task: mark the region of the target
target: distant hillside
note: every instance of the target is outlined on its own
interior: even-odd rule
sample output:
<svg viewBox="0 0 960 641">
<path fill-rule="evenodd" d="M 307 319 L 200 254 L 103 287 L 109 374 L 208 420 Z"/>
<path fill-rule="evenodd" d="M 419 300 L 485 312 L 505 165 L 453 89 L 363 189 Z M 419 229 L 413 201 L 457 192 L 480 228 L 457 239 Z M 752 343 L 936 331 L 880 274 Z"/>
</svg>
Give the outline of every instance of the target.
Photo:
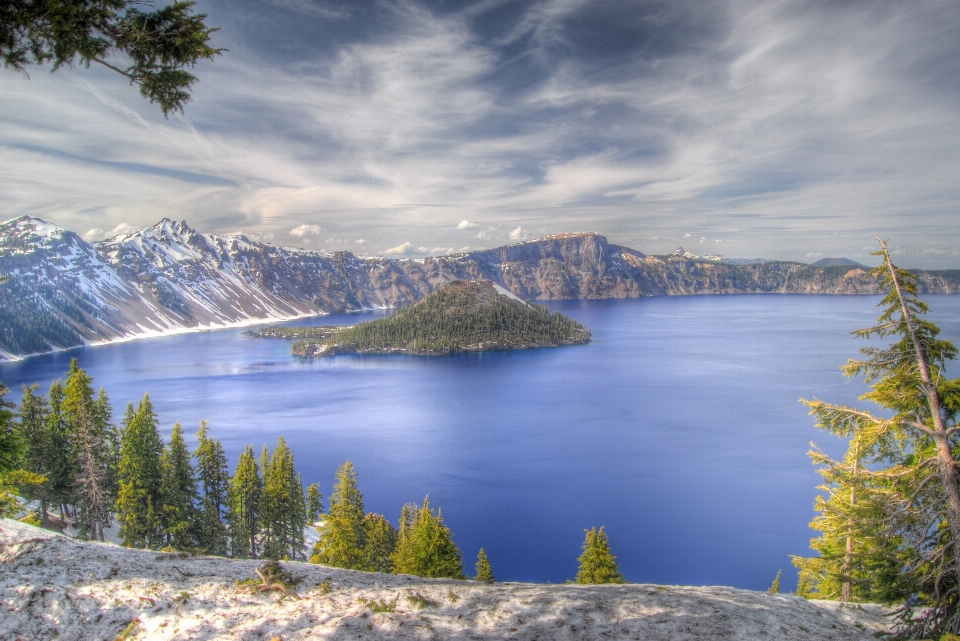
<svg viewBox="0 0 960 641">
<path fill-rule="evenodd" d="M 811 264 L 814 267 L 833 267 L 840 266 L 859 267 L 870 270 L 870 268 L 860 263 L 844 257 L 825 257 Z"/>
<path fill-rule="evenodd" d="M 653 256 L 612 244 L 596 233 L 562 234 L 483 251 L 422 259 L 360 258 L 348 252 L 325 253 L 270 245 L 239 235 L 200 234 L 185 223 L 165 219 L 148 229 L 93 244 L 41 220 L 25 216 L 0 224 L 0 273 L 11 277 L 0 285 L 0 359 L 45 352 L 54 349 L 218 327 L 255 324 L 329 312 L 399 307 L 421 299 L 438 287 L 455 280 L 490 280 L 526 300 L 629 298 L 664 295 L 735 293 L 813 293 L 836 294 L 878 293 L 877 284 L 858 266 L 821 267 L 777 261 L 749 264 L 731 264 L 681 256 Z M 921 293 L 960 293 L 960 270 L 919 272 Z"/>
<path fill-rule="evenodd" d="M 321 340 L 302 340 L 293 344 L 293 353 L 303 356 L 326 356 L 344 353 L 402 353 L 427 355 L 446 354 L 458 352 L 536 348 L 587 343 L 590 338 L 590 331 L 579 323 L 559 313 L 552 313 L 542 306 L 525 303 L 514 296 L 500 292 L 491 281 L 455 281 L 445 285 L 422 300 L 405 307 L 388 317 L 346 328 Z"/>
</svg>

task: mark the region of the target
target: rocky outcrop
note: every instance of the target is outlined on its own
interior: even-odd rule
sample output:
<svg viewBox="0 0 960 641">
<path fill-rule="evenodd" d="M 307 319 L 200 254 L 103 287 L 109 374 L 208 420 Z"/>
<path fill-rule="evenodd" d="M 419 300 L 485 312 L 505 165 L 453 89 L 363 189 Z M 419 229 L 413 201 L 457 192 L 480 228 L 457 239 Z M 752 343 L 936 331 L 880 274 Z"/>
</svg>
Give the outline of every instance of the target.
<svg viewBox="0 0 960 641">
<path fill-rule="evenodd" d="M 256 591 L 258 562 L 129 549 L 103 543 L 85 543 L 8 520 L 0 520 L 0 639 L 55 639 L 66 641 L 97 639 L 194 639 L 200 641 L 247 639 L 410 639 L 535 640 L 640 639 L 655 641 L 774 639 L 781 641 L 870 641 L 890 623 L 881 606 L 804 600 L 796 596 L 721 587 L 664 586 L 645 584 L 619 585 L 547 585 L 524 583 L 485 584 L 472 581 L 360 572 L 294 562 L 280 564 L 296 584 L 295 591 Z"/>
<path fill-rule="evenodd" d="M 274 246 L 239 235 L 225 236 L 198 233 L 183 222 L 165 219 L 151 228 L 92 245 L 73 233 L 28 216 L 0 224 L 0 273 L 11 277 L 0 285 L 0 358 L 13 358 L 78 345 L 340 311 L 399 307 L 423 298 L 439 286 L 455 280 L 491 280 L 521 298 L 534 300 L 624 298 L 665 295 L 732 293 L 878 293 L 877 284 L 858 266 L 815 267 L 799 263 L 775 262 L 733 264 L 674 256 L 649 256 L 611 243 L 596 233 L 563 234 L 484 251 L 423 259 L 360 258 L 348 252 L 327 253 Z M 921 293 L 957 293 L 960 289 L 960 270 L 919 272 Z"/>
</svg>

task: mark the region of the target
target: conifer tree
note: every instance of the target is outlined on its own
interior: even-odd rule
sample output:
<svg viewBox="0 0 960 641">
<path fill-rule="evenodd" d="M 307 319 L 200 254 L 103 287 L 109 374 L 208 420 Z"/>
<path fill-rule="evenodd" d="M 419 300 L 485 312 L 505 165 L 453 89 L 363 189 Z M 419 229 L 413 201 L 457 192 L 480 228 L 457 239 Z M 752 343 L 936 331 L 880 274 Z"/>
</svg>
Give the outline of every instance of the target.
<svg viewBox="0 0 960 641">
<path fill-rule="evenodd" d="M 583 552 L 579 558 L 580 565 L 575 581 L 580 584 L 621 584 L 625 582 L 616 562 L 616 557 L 611 553 L 607 536 L 602 525 L 599 531 L 595 528 L 586 531 L 586 536 L 582 547 Z"/>
<path fill-rule="evenodd" d="M 8 475 L 19 467 L 24 449 L 24 444 L 15 428 L 13 404 L 5 400 L 5 396 L 9 393 L 9 389 L 0 382 L 0 516 L 5 516 L 13 513 L 16 505 Z"/>
<path fill-rule="evenodd" d="M 50 473 L 49 460 L 53 454 L 50 450 L 50 440 L 47 431 L 47 425 L 49 409 L 44 395 L 38 393 L 39 384 L 28 387 L 23 384 L 23 395 L 18 411 L 19 417 L 18 430 L 21 440 L 25 444 L 23 463 L 23 469 L 47 478 Z M 33 493 L 25 498 L 39 501 L 41 522 L 44 527 L 48 524 L 48 511 L 51 501 L 51 487 L 49 480 L 33 488 Z"/>
<path fill-rule="evenodd" d="M 368 513 L 364 518 L 365 541 L 364 552 L 364 570 L 373 572 L 390 573 L 393 568 L 391 560 L 391 556 L 395 549 L 398 535 L 397 531 L 382 514 Z"/>
<path fill-rule="evenodd" d="M 330 501 L 330 507 L 310 562 L 337 567 L 360 570 L 365 569 L 364 551 L 366 543 L 366 531 L 364 527 L 364 507 L 363 498 L 357 486 L 357 476 L 352 463 L 348 460 L 337 470 L 337 478 Z"/>
<path fill-rule="evenodd" d="M 415 505 L 404 506 L 401 516 L 401 526 L 395 551 L 391 559 L 393 563 L 393 572 L 399 574 L 411 574 L 424 577 L 439 578 L 443 577 L 460 579 L 464 578 L 461 553 L 453 541 L 453 534 L 443 522 L 441 509 L 434 513 L 429 504 L 429 498 L 425 497 L 423 505 L 419 507 Z"/>
<path fill-rule="evenodd" d="M 848 452 L 843 461 L 835 461 L 818 452 L 811 453 L 816 463 L 822 464 L 828 498 L 817 503 L 820 513 L 813 525 L 824 533 L 812 546 L 827 553 L 817 559 L 795 559 L 801 570 L 801 587 L 816 594 L 836 593 L 854 598 L 887 598 L 898 593 L 911 595 L 899 616 L 898 635 L 910 638 L 925 638 L 960 633 L 960 487 L 957 476 L 960 399 L 960 380 L 946 378 L 946 364 L 958 355 L 953 343 L 938 339 L 939 328 L 922 318 L 929 308 L 917 298 L 917 277 L 894 266 L 885 243 L 881 240 L 881 264 L 872 272 L 887 292 L 880 304 L 882 311 L 876 326 L 855 332 L 856 337 L 891 340 L 889 346 L 861 348 L 864 359 L 850 361 L 843 369 L 847 375 L 863 375 L 871 390 L 862 397 L 885 410 L 881 417 L 864 410 L 825 403 L 819 400 L 805 401 L 817 419 L 817 426 L 849 440 Z M 873 568 L 880 568 L 879 580 L 864 580 Z"/>
<path fill-rule="evenodd" d="M 306 506 L 300 477 L 295 471 L 293 454 L 281 436 L 277 445 L 270 457 L 265 470 L 263 479 L 264 487 L 261 506 L 261 518 L 263 535 L 263 557 L 271 559 L 288 558 L 294 560 L 304 559 L 304 545 L 303 532 L 306 522 Z"/>
<path fill-rule="evenodd" d="M 199 533 L 197 525 L 198 517 L 196 505 L 198 499 L 196 475 L 191 462 L 191 456 L 183 437 L 183 431 L 179 422 L 174 424 L 168 447 L 164 449 L 161 459 L 161 466 L 163 478 L 161 487 L 163 527 L 166 544 L 178 550 L 182 550 L 196 546 Z"/>
<path fill-rule="evenodd" d="M 68 505 L 73 499 L 73 485 L 75 474 L 74 447 L 63 410 L 64 392 L 62 382 L 58 380 L 51 384 L 48 394 L 49 410 L 47 417 L 47 437 L 49 441 L 49 448 L 47 457 L 48 471 L 47 478 L 49 479 L 51 500 L 59 509 L 62 521 L 69 515 Z"/>
<path fill-rule="evenodd" d="M 475 580 L 483 583 L 491 584 L 495 582 L 493 572 L 487 556 L 483 548 L 480 548 L 478 555 L 478 559 L 475 567 L 476 573 Z"/>
<path fill-rule="evenodd" d="M 313 524 L 317 522 L 323 512 L 323 496 L 320 492 L 320 487 L 317 482 L 308 486 L 306 493 L 306 514 L 308 523 Z"/>
<path fill-rule="evenodd" d="M 779 594 L 781 590 L 781 586 L 782 570 L 778 570 L 778 571 L 771 585 L 767 591 L 771 593 Z"/>
<path fill-rule="evenodd" d="M 71 362 L 64 390 L 62 409 L 73 450 L 72 465 L 74 474 L 72 486 L 74 502 L 78 509 L 79 525 L 82 533 L 94 540 L 104 540 L 103 529 L 109 525 L 110 515 L 110 499 L 108 491 L 108 463 L 107 426 L 102 423 L 103 412 L 94 399 L 90 376 L 80 368 L 75 357 Z"/>
<path fill-rule="evenodd" d="M 105 433 L 107 460 L 107 491 L 111 501 L 115 503 L 118 493 L 117 468 L 119 458 L 119 432 L 113 421 L 113 412 L 106 391 L 101 387 L 96 398 L 95 407 L 98 424 L 103 426 Z"/>
<path fill-rule="evenodd" d="M 162 543 L 163 534 L 160 510 L 162 505 L 161 486 L 162 481 L 161 458 L 163 446 L 157 427 L 157 420 L 149 396 L 145 395 L 135 411 L 130 405 L 121 432 L 120 456 L 118 466 L 119 491 L 116 508 L 120 525 L 120 537 L 126 547 L 159 547 Z"/>
<path fill-rule="evenodd" d="M 252 447 L 248 445 L 239 458 L 236 470 L 230 484 L 228 492 L 228 518 L 231 553 L 235 558 L 258 558 L 258 539 L 260 532 L 260 503 L 263 490 L 262 481 Z"/>
<path fill-rule="evenodd" d="M 197 463 L 197 471 L 202 491 L 201 512 L 201 523 L 199 543 L 210 555 L 226 555 L 228 536 L 224 520 L 224 512 L 227 506 L 227 492 L 229 485 L 229 476 L 226 458 L 220 441 L 207 438 L 207 422 L 202 420 L 197 435 L 198 444 L 195 456 Z"/>
</svg>

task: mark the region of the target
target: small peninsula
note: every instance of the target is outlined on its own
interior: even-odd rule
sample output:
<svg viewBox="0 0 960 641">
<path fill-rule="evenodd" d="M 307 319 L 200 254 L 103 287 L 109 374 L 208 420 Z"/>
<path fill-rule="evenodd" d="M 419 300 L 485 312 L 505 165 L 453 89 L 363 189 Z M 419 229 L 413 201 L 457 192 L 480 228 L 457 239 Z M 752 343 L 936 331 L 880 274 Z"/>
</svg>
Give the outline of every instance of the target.
<svg viewBox="0 0 960 641">
<path fill-rule="evenodd" d="M 591 332 L 583 325 L 559 313 L 553 313 L 541 306 L 525 302 L 488 280 L 473 281 L 459 280 L 447 284 L 420 301 L 402 308 L 389 317 L 344 328 L 321 339 L 307 338 L 294 342 L 292 349 L 294 354 L 305 357 L 326 356 L 347 353 L 402 353 L 422 355 L 438 355 L 462 352 L 537 348 L 589 343 Z"/>
</svg>

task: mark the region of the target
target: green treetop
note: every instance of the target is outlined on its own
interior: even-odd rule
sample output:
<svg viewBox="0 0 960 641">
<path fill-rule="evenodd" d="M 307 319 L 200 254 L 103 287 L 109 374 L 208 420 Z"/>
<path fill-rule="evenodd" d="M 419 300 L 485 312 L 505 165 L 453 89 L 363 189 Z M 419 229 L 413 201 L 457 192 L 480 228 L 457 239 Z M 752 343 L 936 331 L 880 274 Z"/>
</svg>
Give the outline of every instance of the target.
<svg viewBox="0 0 960 641">
<path fill-rule="evenodd" d="M 397 531 L 382 514 L 369 513 L 365 515 L 363 523 L 365 532 L 364 561 L 364 569 L 373 572 L 390 573 L 393 568 L 391 557 L 397 542 Z"/>
<path fill-rule="evenodd" d="M 348 460 L 337 470 L 337 478 L 330 501 L 330 507 L 310 562 L 344 568 L 360 570 L 366 569 L 364 550 L 366 542 L 366 531 L 364 525 L 364 501 L 357 485 L 357 476 L 352 463 Z"/>
<path fill-rule="evenodd" d="M 575 581 L 580 584 L 616 584 L 625 583 L 615 557 L 611 552 L 607 536 L 602 525 L 599 531 L 595 528 L 586 531 L 586 536 L 582 547 L 583 552 L 579 558 L 580 565 Z"/>
<path fill-rule="evenodd" d="M 306 511 L 307 521 L 310 525 L 316 523 L 323 511 L 323 496 L 320 492 L 320 487 L 317 482 L 308 486 L 306 494 Z"/>
<path fill-rule="evenodd" d="M 73 481 L 72 486 L 74 502 L 79 512 L 79 524 L 81 531 L 92 539 L 104 540 L 103 529 L 109 525 L 111 507 L 114 499 L 110 494 L 108 427 L 103 421 L 105 413 L 94 398 L 91 377 L 79 367 L 77 359 L 72 359 L 65 386 L 62 409 L 72 447 Z"/>
<path fill-rule="evenodd" d="M 289 558 L 295 560 L 304 559 L 304 543 L 303 532 L 306 522 L 305 500 L 300 476 L 296 473 L 292 452 L 281 436 L 265 468 L 263 476 L 263 491 L 260 510 L 263 539 L 263 557 L 273 559 Z"/>
<path fill-rule="evenodd" d="M 24 385 L 21 403 L 18 409 L 19 419 L 18 431 L 24 447 L 23 468 L 27 471 L 47 478 L 50 473 L 49 461 L 52 455 L 49 436 L 47 432 L 47 425 L 49 409 L 46 399 L 43 394 L 38 393 L 38 384 L 28 387 Z M 48 509 L 51 503 L 51 486 L 48 480 L 32 488 L 25 498 L 40 501 L 41 524 L 46 525 L 48 521 Z"/>
<path fill-rule="evenodd" d="M 400 527 L 396 548 L 392 557 L 393 573 L 435 578 L 443 577 L 460 579 L 464 578 L 461 553 L 453 541 L 453 534 L 443 522 L 441 509 L 434 513 L 429 504 L 429 498 L 425 497 L 423 505 L 419 506 L 412 504 L 405 505 L 402 511 Z"/>
<path fill-rule="evenodd" d="M 14 491 L 10 484 L 9 474 L 18 468 L 24 451 L 24 443 L 15 429 L 13 404 L 5 400 L 5 396 L 9 393 L 9 389 L 0 382 L 0 516 L 12 515 L 17 505 L 13 495 Z"/>
<path fill-rule="evenodd" d="M 486 553 L 482 547 L 478 554 L 478 559 L 475 568 L 476 571 L 475 580 L 481 582 L 491 584 L 495 582 L 494 575 Z"/>
<path fill-rule="evenodd" d="M 228 490 L 228 510 L 227 521 L 229 525 L 230 544 L 232 556 L 240 558 L 258 558 L 258 539 L 260 532 L 260 502 L 263 490 L 262 481 L 252 447 L 248 445 L 240 455 L 236 469 Z"/>
<path fill-rule="evenodd" d="M 183 431 L 180 423 L 176 423 L 173 428 L 168 447 L 164 450 L 161 460 L 163 478 L 161 487 L 162 503 L 162 518 L 166 543 L 175 549 L 182 550 L 196 546 L 199 532 L 197 527 L 198 515 L 196 505 L 198 499 L 196 473 L 190 461 L 191 456 L 183 437 Z"/>
<path fill-rule="evenodd" d="M 793 560 L 800 569 L 800 594 L 819 597 L 908 603 L 899 613 L 898 635 L 908 638 L 927 638 L 960 632 L 960 487 L 957 482 L 960 381 L 946 377 L 946 364 L 958 355 L 953 343 L 938 339 L 939 328 L 922 318 L 928 308 L 917 297 L 916 277 L 893 265 L 885 243 L 881 241 L 881 265 L 872 272 L 887 292 L 880 304 L 882 310 L 876 326 L 855 332 L 855 337 L 884 339 L 885 346 L 862 348 L 862 360 L 851 360 L 843 369 L 847 375 L 863 375 L 871 389 L 861 399 L 871 401 L 883 410 L 882 415 L 816 400 L 807 401 L 820 427 L 848 440 L 848 454 L 839 462 L 816 450 L 811 455 L 826 481 L 820 489 L 827 495 L 817 500 L 818 516 L 811 525 L 823 534 L 811 544 L 820 557 Z"/>
<path fill-rule="evenodd" d="M 189 90 L 197 79 L 185 69 L 204 59 L 212 59 L 223 51 L 209 46 L 210 35 L 217 30 L 204 25 L 206 15 L 192 13 L 193 2 L 176 1 L 153 11 L 144 12 L 136 7 L 144 5 L 134 0 L 34 0 L 27 2 L 6 2 L 0 10 L 0 51 L 5 67 L 24 72 L 28 65 L 52 63 L 54 71 L 65 65 L 71 66 L 77 61 L 87 67 L 94 62 L 120 73 L 132 83 L 139 85 L 141 94 L 152 103 L 157 103 L 166 116 L 172 111 L 181 111 L 190 98 Z"/>
<path fill-rule="evenodd" d="M 223 521 L 224 513 L 227 508 L 227 493 L 229 485 L 229 476 L 226 457 L 220 441 L 207 438 L 207 421 L 201 421 L 197 436 L 198 445 L 194 456 L 197 462 L 197 474 L 202 493 L 199 543 L 210 555 L 225 555 L 227 551 L 228 533 Z"/>
<path fill-rule="evenodd" d="M 116 506 L 120 528 L 120 537 L 127 547 L 160 547 L 163 538 L 161 516 L 162 497 L 160 490 L 162 482 L 161 456 L 163 452 L 163 444 L 157 429 L 157 420 L 149 396 L 145 395 L 135 411 L 130 405 L 121 432 L 121 442 L 118 469 L 119 493 Z"/>
</svg>

